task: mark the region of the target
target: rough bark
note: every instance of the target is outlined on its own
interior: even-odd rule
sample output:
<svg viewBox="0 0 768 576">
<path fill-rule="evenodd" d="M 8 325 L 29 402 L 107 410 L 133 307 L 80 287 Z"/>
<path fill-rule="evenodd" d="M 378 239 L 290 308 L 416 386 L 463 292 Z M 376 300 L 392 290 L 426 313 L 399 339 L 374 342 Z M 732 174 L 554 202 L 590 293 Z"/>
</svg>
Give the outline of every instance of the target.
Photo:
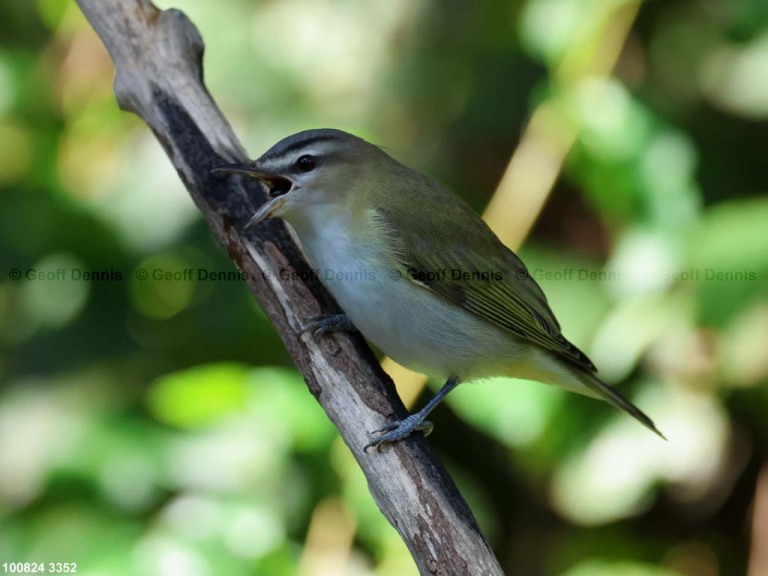
<svg viewBox="0 0 768 576">
<path fill-rule="evenodd" d="M 202 65 L 203 42 L 195 26 L 178 9 L 160 10 L 147 0 L 77 0 L 80 7 L 104 43 L 116 68 L 114 89 L 120 107 L 141 116 L 160 141 L 212 231 L 240 269 L 249 277 L 248 285 L 274 325 L 314 395 L 338 429 L 367 478 L 371 492 L 382 512 L 402 536 L 422 574 L 503 574 L 468 507 L 445 470 L 419 435 L 380 450 L 363 451 L 371 431 L 406 413 L 390 382 L 361 338 L 353 334 L 326 335 L 317 341 L 299 331 L 300 322 L 310 316 L 338 312 L 338 307 L 318 282 L 285 281 L 281 271 L 307 273 L 311 270 L 282 222 L 271 222 L 243 233 L 243 224 L 264 199 L 263 192 L 253 183 L 209 178 L 209 170 L 218 165 L 246 160 L 246 153 L 203 84 Z"/>
</svg>

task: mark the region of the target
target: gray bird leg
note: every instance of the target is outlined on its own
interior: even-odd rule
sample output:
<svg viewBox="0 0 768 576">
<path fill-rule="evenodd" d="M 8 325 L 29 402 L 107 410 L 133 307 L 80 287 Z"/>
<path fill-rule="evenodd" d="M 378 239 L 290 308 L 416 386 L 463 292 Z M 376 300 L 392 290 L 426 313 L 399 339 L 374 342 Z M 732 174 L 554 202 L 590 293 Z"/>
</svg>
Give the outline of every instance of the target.
<svg viewBox="0 0 768 576">
<path fill-rule="evenodd" d="M 452 390 L 460 383 L 460 379 L 455 376 L 451 376 L 446 382 L 436 395 L 419 411 L 409 416 L 403 420 L 388 425 L 378 430 L 373 431 L 372 434 L 383 434 L 365 446 L 363 451 L 367 451 L 371 447 L 377 447 L 384 443 L 391 443 L 402 439 L 410 435 L 415 431 L 422 431 L 426 437 L 432 430 L 433 424 L 425 419 L 428 415 L 445 397 Z"/>
<path fill-rule="evenodd" d="M 348 317 L 344 314 L 333 314 L 331 315 L 320 315 L 310 317 L 301 327 L 301 332 L 311 332 L 315 338 L 328 333 L 343 331 L 356 331 L 357 329 Z"/>
</svg>

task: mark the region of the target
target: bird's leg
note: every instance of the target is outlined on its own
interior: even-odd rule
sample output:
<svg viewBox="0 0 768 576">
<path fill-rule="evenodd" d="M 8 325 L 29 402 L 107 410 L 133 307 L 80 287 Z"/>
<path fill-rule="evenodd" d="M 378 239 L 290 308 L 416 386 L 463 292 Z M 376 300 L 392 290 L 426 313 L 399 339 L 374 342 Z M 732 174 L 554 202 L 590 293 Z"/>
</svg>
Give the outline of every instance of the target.
<svg viewBox="0 0 768 576">
<path fill-rule="evenodd" d="M 301 327 L 301 332 L 311 332 L 315 338 L 328 333 L 343 331 L 356 331 L 357 329 L 348 317 L 344 314 L 332 314 L 330 315 L 319 315 L 310 317 Z"/>
<path fill-rule="evenodd" d="M 429 413 L 444 399 L 446 395 L 460 383 L 460 379 L 455 376 L 451 376 L 435 396 L 419 411 L 409 416 L 403 420 L 388 425 L 378 430 L 373 431 L 372 434 L 383 434 L 376 439 L 365 446 L 364 451 L 371 447 L 377 447 L 384 443 L 391 443 L 402 439 L 408 436 L 415 431 L 422 431 L 425 437 L 432 431 L 433 427 L 432 423 L 426 420 Z"/>
</svg>

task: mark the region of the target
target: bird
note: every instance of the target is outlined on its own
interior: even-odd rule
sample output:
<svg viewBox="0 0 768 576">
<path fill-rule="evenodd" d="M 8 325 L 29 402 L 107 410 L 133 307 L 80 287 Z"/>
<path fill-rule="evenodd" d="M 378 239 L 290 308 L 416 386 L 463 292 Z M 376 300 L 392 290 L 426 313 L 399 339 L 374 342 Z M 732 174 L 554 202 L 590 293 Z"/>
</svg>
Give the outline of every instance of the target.
<svg viewBox="0 0 768 576">
<path fill-rule="evenodd" d="M 254 161 L 215 167 L 210 173 L 218 178 L 234 175 L 259 180 L 267 191 L 267 200 L 244 226 L 255 226 L 267 218 L 282 217 L 294 231 L 315 272 L 345 313 L 311 318 L 304 325 L 316 334 L 356 329 L 373 345 L 404 367 L 444 381 L 442 388 L 421 410 L 374 431 L 365 450 L 402 440 L 418 430 L 427 436 L 433 429 L 426 417 L 458 383 L 499 376 L 534 380 L 604 400 L 620 409 L 664 439 L 652 420 L 629 400 L 598 377 L 597 370 L 586 354 L 566 339 L 542 289 L 519 258 L 462 199 L 431 178 L 398 162 L 381 148 L 355 135 L 336 129 L 309 129 L 282 139 Z"/>
</svg>

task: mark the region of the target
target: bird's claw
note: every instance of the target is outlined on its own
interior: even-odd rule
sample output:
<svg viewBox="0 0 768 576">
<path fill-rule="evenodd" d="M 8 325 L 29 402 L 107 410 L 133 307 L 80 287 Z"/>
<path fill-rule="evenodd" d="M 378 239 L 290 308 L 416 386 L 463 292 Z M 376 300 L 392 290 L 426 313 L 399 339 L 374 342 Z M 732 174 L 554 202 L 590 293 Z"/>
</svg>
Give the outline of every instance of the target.
<svg viewBox="0 0 768 576">
<path fill-rule="evenodd" d="M 426 438 L 433 430 L 433 424 L 429 421 L 420 418 L 416 415 L 412 415 L 402 421 L 394 422 L 372 432 L 373 435 L 382 434 L 363 448 L 366 453 L 370 447 L 377 448 L 382 444 L 392 443 L 407 437 L 416 431 L 421 431 Z"/>
<path fill-rule="evenodd" d="M 318 315 L 310 317 L 301 327 L 301 332 L 306 333 L 310 332 L 315 339 L 325 334 L 342 331 L 352 331 L 356 330 L 355 326 L 345 314 L 334 314 L 330 315 Z"/>
</svg>

